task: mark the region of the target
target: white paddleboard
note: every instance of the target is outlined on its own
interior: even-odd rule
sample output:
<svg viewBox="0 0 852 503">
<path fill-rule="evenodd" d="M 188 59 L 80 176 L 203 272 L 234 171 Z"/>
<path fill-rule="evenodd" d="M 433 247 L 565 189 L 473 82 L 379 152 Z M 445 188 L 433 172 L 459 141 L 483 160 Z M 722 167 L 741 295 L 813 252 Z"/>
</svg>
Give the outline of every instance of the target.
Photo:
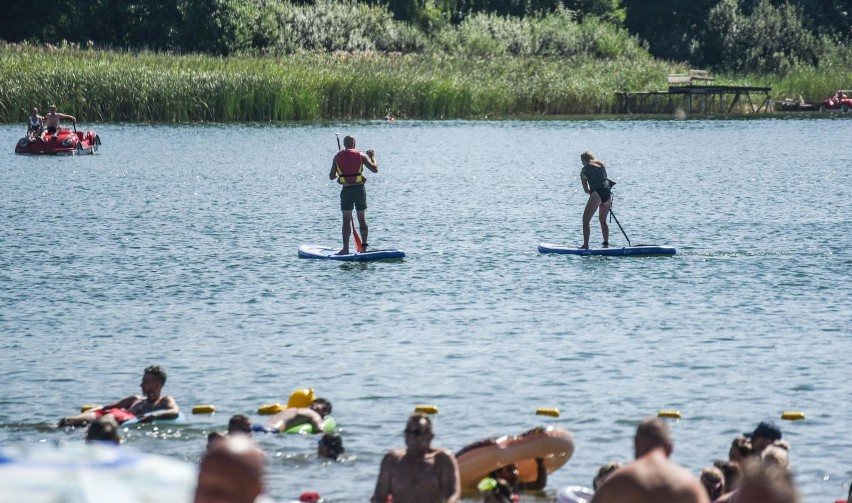
<svg viewBox="0 0 852 503">
<path fill-rule="evenodd" d="M 341 248 L 335 248 L 316 245 L 301 245 L 298 250 L 298 254 L 300 258 L 321 259 L 344 261 L 353 261 L 357 262 L 383 260 L 396 259 L 400 259 L 405 257 L 404 251 L 397 249 L 376 249 L 370 248 L 364 253 L 353 252 L 345 255 L 337 255 Z"/>
</svg>

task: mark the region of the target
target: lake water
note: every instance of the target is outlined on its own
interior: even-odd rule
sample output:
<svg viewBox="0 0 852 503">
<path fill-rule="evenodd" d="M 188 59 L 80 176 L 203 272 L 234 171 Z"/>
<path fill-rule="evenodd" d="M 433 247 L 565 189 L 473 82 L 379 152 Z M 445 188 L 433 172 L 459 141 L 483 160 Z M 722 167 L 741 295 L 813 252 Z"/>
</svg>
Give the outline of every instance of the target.
<svg viewBox="0 0 852 503">
<path fill-rule="evenodd" d="M 675 444 L 674 460 L 695 472 L 726 456 L 731 439 L 766 419 L 777 421 L 790 443 L 794 477 L 806 502 L 818 503 L 845 497 L 852 477 L 851 333 L 852 119 L 837 117 L 735 120 L 601 120 L 470 122 L 368 122 L 314 125 L 95 125 L 104 143 L 99 155 L 75 158 L 30 158 L 11 153 L 24 126 L 1 125 L 0 196 L 0 445 L 82 441 L 83 431 L 54 430 L 49 424 L 87 404 L 109 402 L 137 391 L 143 367 L 160 363 L 170 375 L 165 388 L 188 411 L 195 404 L 216 404 L 216 416 L 190 416 L 186 425 L 126 431 L 130 446 L 195 462 L 205 448 L 207 431 L 224 427 L 232 413 L 255 415 L 260 404 L 285 401 L 292 390 L 309 386 L 332 402 L 349 457 L 343 463 L 324 464 L 316 459 L 314 438 L 267 435 L 259 441 L 270 454 L 269 493 L 282 501 L 315 490 L 332 502 L 366 501 L 371 495 L 383 452 L 403 445 L 404 422 L 417 404 L 437 404 L 435 445 L 455 450 L 485 436 L 519 433 L 540 424 L 564 427 L 575 434 L 575 457 L 548 480 L 548 497 L 523 499 L 551 502 L 561 486 L 590 484 L 598 466 L 611 460 L 630 461 L 636 422 L 663 409 L 680 409 L 684 419 L 671 423 Z M 403 248 L 408 256 L 401 262 L 356 265 L 298 259 L 297 248 L 302 243 L 339 244 L 338 185 L 327 178 L 338 132 L 357 136 L 359 148 L 376 150 L 381 170 L 367 178 L 371 245 Z M 579 154 L 589 149 L 606 162 L 616 182 L 614 210 L 631 243 L 677 246 L 673 258 L 596 258 L 538 254 L 539 242 L 581 244 L 580 218 L 586 198 L 579 181 Z M 780 421 L 783 411 L 805 411 L 805 421 Z M 610 242 L 619 247 L 627 241 L 613 221 Z M 535 416 L 539 407 L 558 407 L 562 417 Z M 602 241 L 595 219 L 591 243 Z"/>
</svg>

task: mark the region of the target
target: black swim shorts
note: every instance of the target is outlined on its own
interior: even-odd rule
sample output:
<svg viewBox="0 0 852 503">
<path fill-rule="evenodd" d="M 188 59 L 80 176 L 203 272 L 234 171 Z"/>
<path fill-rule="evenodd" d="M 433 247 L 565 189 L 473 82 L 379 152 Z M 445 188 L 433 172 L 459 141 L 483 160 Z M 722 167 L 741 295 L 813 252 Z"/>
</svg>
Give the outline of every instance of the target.
<svg viewBox="0 0 852 503">
<path fill-rule="evenodd" d="M 364 185 L 350 185 L 342 187 L 340 194 L 341 210 L 344 211 L 350 211 L 354 208 L 359 211 L 366 210 L 367 206 L 366 191 Z"/>
</svg>

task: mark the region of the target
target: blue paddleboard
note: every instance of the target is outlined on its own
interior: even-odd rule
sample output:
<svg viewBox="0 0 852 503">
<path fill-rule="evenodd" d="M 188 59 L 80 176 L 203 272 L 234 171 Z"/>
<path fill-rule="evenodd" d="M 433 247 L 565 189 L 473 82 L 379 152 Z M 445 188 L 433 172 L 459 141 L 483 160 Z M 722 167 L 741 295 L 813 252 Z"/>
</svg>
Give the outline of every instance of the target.
<svg viewBox="0 0 852 503">
<path fill-rule="evenodd" d="M 550 253 L 592 256 L 668 256 L 675 255 L 676 251 L 675 247 L 652 245 L 641 245 L 625 247 L 616 247 L 584 249 L 549 243 L 541 243 L 538 248 L 540 253 Z"/>
<path fill-rule="evenodd" d="M 355 252 L 344 255 L 337 255 L 341 248 L 336 248 L 314 245 L 301 245 L 298 250 L 298 254 L 300 258 L 321 259 L 325 259 L 343 261 L 353 261 L 357 262 L 396 259 L 405 258 L 404 251 L 397 249 L 381 249 L 383 250 L 368 248 L 367 252 L 361 253 Z"/>
</svg>

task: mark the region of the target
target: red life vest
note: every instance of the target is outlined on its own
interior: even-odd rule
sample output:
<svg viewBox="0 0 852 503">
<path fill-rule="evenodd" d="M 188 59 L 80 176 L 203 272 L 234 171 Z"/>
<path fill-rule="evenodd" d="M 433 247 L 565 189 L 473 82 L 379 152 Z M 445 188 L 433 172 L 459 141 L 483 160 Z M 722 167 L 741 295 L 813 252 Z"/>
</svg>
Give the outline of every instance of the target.
<svg viewBox="0 0 852 503">
<path fill-rule="evenodd" d="M 362 159 L 361 152 L 355 149 L 346 149 L 338 153 L 336 157 L 336 161 L 338 177 L 338 183 L 345 185 L 362 185 L 367 181 L 363 176 Z"/>
</svg>

